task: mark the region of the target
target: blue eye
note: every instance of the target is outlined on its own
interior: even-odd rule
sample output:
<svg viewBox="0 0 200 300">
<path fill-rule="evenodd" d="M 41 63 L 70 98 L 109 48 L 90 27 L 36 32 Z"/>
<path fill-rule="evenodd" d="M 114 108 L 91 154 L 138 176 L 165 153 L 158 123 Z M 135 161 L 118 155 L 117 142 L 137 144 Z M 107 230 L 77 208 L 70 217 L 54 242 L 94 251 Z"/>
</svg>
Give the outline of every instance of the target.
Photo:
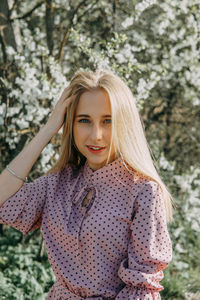
<svg viewBox="0 0 200 300">
<path fill-rule="evenodd" d="M 111 119 L 106 119 L 104 122 L 107 124 L 111 124 Z"/>
<path fill-rule="evenodd" d="M 84 123 L 88 123 L 90 121 L 87 119 L 81 119 L 77 122 Z"/>
</svg>

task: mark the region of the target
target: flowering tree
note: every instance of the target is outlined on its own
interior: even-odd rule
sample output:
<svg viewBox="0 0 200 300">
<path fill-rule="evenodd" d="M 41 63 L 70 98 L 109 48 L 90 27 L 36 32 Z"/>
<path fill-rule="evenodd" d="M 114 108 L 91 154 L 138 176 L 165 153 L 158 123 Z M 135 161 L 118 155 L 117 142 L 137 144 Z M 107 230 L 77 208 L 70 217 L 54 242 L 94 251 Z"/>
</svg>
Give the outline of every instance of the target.
<svg viewBox="0 0 200 300">
<path fill-rule="evenodd" d="M 1 46 L 0 57 L 0 138 L 1 148 L 0 171 L 13 158 L 36 133 L 46 120 L 59 95 L 74 73 L 80 68 L 85 69 L 108 68 L 116 72 L 130 87 L 136 98 L 142 116 L 148 139 L 155 161 L 174 196 L 178 207 L 175 213 L 175 222 L 170 227 L 175 249 L 174 262 L 170 271 L 171 275 L 184 269 L 179 275 L 182 286 L 174 286 L 166 280 L 167 290 L 166 300 L 172 297 L 183 297 L 190 289 L 193 293 L 200 290 L 199 275 L 192 252 L 200 253 L 199 233 L 200 225 L 197 211 L 199 207 L 198 199 L 199 195 L 198 185 L 200 176 L 199 159 L 199 125 L 200 59 L 199 55 L 200 41 L 200 2 L 196 0 L 173 1 L 169 0 L 164 1 L 158 0 L 129 1 L 115 0 L 109 1 L 99 0 L 69 1 L 63 0 L 29 1 L 3 0 L 0 4 L 0 18 L 0 42 Z M 45 148 L 30 175 L 30 180 L 47 171 L 57 158 L 59 145 L 59 134 Z M 189 278 L 196 279 L 189 282 Z"/>
</svg>

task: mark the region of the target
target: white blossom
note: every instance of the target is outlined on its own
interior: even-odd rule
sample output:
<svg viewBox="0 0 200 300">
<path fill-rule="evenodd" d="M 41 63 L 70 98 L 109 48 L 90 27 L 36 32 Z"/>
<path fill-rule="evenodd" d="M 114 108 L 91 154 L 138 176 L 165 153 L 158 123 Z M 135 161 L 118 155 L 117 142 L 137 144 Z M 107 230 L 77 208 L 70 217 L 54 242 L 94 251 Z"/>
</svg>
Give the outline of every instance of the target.
<svg viewBox="0 0 200 300">
<path fill-rule="evenodd" d="M 23 119 L 19 119 L 21 118 L 17 119 L 16 123 L 19 127 L 21 129 L 28 128 L 29 126 L 29 122 L 28 122 Z"/>
<path fill-rule="evenodd" d="M 125 62 L 126 62 L 126 60 L 125 56 L 121 53 L 117 53 L 116 55 L 115 53 L 115 56 L 119 63 L 121 64 Z"/>
<path fill-rule="evenodd" d="M 122 21 L 122 27 L 125 29 L 131 26 L 132 25 L 134 20 L 133 17 L 128 17 L 128 19 L 127 17 L 123 23 Z"/>
<path fill-rule="evenodd" d="M 160 167 L 164 169 L 169 171 L 173 171 L 174 170 L 174 166 L 171 164 L 170 163 L 164 156 L 163 153 L 160 158 L 159 163 Z"/>
</svg>

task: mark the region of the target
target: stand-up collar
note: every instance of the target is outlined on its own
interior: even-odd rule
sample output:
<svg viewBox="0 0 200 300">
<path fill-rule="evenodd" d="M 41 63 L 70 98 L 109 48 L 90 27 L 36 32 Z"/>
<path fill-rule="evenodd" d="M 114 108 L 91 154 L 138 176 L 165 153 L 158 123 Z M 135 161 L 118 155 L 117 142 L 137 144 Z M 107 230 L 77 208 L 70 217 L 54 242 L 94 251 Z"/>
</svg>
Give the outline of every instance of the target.
<svg viewBox="0 0 200 300">
<path fill-rule="evenodd" d="M 90 168 L 87 161 L 85 163 L 83 172 L 85 181 L 89 184 L 93 185 L 97 185 L 103 183 L 115 182 L 115 180 L 122 183 L 123 184 L 127 184 L 131 177 L 132 178 L 134 177 L 133 176 L 127 168 L 121 157 L 117 158 L 117 159 L 110 163 L 95 171 Z"/>
</svg>

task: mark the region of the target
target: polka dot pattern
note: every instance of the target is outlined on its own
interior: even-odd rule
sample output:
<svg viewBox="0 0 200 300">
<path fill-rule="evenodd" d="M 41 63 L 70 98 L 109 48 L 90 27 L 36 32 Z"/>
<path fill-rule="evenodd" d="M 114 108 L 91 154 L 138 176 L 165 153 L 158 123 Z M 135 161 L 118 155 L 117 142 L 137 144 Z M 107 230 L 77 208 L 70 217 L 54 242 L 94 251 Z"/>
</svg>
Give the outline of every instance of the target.
<svg viewBox="0 0 200 300">
<path fill-rule="evenodd" d="M 159 283 L 163 278 L 163 271 L 172 259 L 172 246 L 166 223 L 164 206 L 159 185 L 153 181 L 148 180 L 136 171 L 129 172 L 123 163 L 121 157 L 111 163 L 94 172 L 87 163 L 79 171 L 69 165 L 62 171 L 40 177 L 31 183 L 24 183 L 17 193 L 9 198 L 0 209 L 0 222 L 16 228 L 25 234 L 41 226 L 41 229 L 49 260 L 57 280 L 48 293 L 47 300 L 81 300 L 85 299 L 92 300 L 114 299 L 119 300 L 160 300 L 160 292 L 164 287 Z M 90 194 L 89 202 L 83 200 Z"/>
</svg>

